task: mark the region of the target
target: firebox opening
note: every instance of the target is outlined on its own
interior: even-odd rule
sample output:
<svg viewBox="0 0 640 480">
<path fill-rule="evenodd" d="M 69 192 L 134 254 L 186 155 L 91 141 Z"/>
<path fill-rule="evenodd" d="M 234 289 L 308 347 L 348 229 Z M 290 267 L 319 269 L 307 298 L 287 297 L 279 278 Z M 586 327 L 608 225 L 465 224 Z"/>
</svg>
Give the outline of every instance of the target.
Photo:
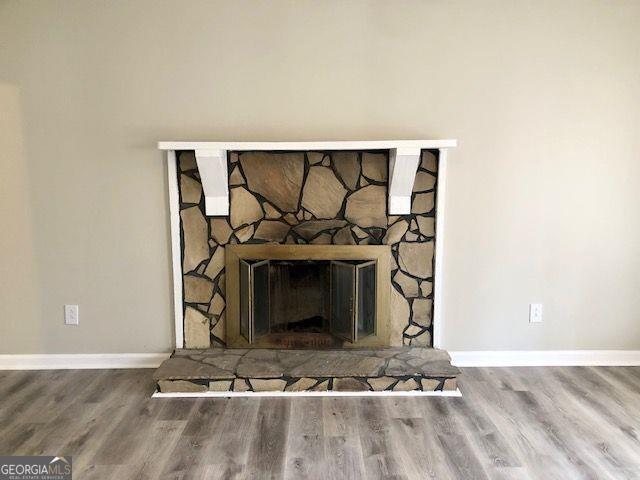
<svg viewBox="0 0 640 480">
<path fill-rule="evenodd" d="M 312 333 L 329 333 L 329 313 L 330 299 L 328 294 L 330 283 L 329 261 L 271 261 L 270 266 L 270 280 L 269 291 L 271 298 L 271 333 L 307 332 Z"/>
<path fill-rule="evenodd" d="M 308 342 L 329 346 L 345 342 L 355 343 L 360 339 L 375 334 L 376 324 L 376 261 L 336 260 L 257 260 L 244 259 L 240 265 L 240 333 L 251 345 L 259 339 L 271 338 L 274 342 L 299 344 Z"/>
</svg>

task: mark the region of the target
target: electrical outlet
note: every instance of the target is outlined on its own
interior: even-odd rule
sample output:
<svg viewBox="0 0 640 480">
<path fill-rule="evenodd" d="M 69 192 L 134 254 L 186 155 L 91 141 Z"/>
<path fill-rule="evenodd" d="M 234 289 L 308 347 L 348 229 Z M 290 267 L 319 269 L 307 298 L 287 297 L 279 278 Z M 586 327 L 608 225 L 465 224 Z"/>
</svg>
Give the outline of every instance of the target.
<svg viewBox="0 0 640 480">
<path fill-rule="evenodd" d="M 530 304 L 529 313 L 529 322 L 532 323 L 541 323 L 542 321 L 542 304 Z"/>
<path fill-rule="evenodd" d="M 64 305 L 64 320 L 66 325 L 79 325 L 79 314 L 78 305 Z"/>
</svg>

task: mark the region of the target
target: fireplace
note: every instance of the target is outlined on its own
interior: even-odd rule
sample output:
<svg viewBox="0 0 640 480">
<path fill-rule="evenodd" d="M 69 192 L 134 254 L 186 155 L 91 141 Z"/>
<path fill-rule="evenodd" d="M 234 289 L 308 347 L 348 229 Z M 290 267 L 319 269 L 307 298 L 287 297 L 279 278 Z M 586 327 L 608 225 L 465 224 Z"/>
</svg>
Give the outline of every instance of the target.
<svg viewBox="0 0 640 480">
<path fill-rule="evenodd" d="M 389 272 L 391 252 L 388 246 L 282 245 L 234 245 L 228 247 L 226 257 L 228 308 L 228 344 L 233 347 L 254 348 L 276 347 L 281 348 L 338 348 L 382 346 L 388 345 L 389 298 L 390 290 Z"/>
<path fill-rule="evenodd" d="M 304 142 L 161 142 L 160 147 L 167 150 L 174 278 L 176 351 L 154 374 L 160 393 L 217 396 L 251 395 L 260 392 L 331 394 L 335 391 L 352 393 L 425 394 L 456 389 L 457 368 L 451 366 L 446 352 L 428 347 L 438 345 L 442 223 L 447 148 L 455 147 L 455 141 L 424 141 Z"/>
</svg>

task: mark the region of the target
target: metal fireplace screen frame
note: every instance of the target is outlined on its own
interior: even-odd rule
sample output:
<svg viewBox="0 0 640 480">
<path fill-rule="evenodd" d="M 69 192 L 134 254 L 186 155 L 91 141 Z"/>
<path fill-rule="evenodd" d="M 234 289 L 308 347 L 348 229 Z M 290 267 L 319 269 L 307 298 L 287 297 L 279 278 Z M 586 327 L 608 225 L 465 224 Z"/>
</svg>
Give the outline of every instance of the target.
<svg viewBox="0 0 640 480">
<path fill-rule="evenodd" d="M 269 310 L 269 305 L 259 305 L 250 303 L 264 301 L 265 297 L 250 295 L 244 302 L 240 291 L 253 292 L 253 283 L 262 281 L 259 277 L 265 274 L 268 280 L 269 260 L 329 260 L 331 270 L 348 269 L 354 277 L 351 283 L 353 290 L 349 301 L 351 321 L 341 329 L 333 323 L 334 313 L 330 315 L 332 324 L 330 329 L 335 342 L 330 345 L 304 345 L 313 347 L 324 346 L 351 348 L 389 346 L 390 253 L 390 246 L 286 245 L 261 244 L 257 245 L 230 245 L 226 247 L 226 287 L 227 291 L 226 342 L 228 347 L 243 348 L 280 348 L 285 347 L 296 348 L 296 342 L 291 343 L 292 335 L 269 334 L 269 321 L 264 312 Z M 368 301 L 357 291 L 361 286 L 366 271 L 375 270 L 375 295 L 374 302 Z M 374 308 L 373 315 L 361 315 L 359 309 Z M 375 318 L 374 325 L 363 325 L 366 318 Z M 338 290 L 331 285 L 331 295 Z M 331 306 L 332 310 L 336 301 L 332 297 Z M 255 311 L 260 312 L 256 320 Z"/>
</svg>

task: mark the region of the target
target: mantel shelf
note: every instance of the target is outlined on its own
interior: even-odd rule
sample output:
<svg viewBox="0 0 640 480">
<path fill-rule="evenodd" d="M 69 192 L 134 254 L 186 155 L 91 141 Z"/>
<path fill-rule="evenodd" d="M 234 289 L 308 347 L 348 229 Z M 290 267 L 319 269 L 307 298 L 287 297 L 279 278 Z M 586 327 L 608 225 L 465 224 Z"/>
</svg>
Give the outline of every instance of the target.
<svg viewBox="0 0 640 480">
<path fill-rule="evenodd" d="M 286 142 L 237 142 L 233 141 L 211 142 L 204 142 L 160 141 L 157 146 L 161 150 L 216 150 L 239 151 L 298 151 L 321 150 L 386 150 L 403 148 L 412 149 L 435 149 L 452 148 L 457 146 L 457 141 L 449 139 L 441 140 L 383 140 L 361 141 L 308 141 Z"/>
</svg>

